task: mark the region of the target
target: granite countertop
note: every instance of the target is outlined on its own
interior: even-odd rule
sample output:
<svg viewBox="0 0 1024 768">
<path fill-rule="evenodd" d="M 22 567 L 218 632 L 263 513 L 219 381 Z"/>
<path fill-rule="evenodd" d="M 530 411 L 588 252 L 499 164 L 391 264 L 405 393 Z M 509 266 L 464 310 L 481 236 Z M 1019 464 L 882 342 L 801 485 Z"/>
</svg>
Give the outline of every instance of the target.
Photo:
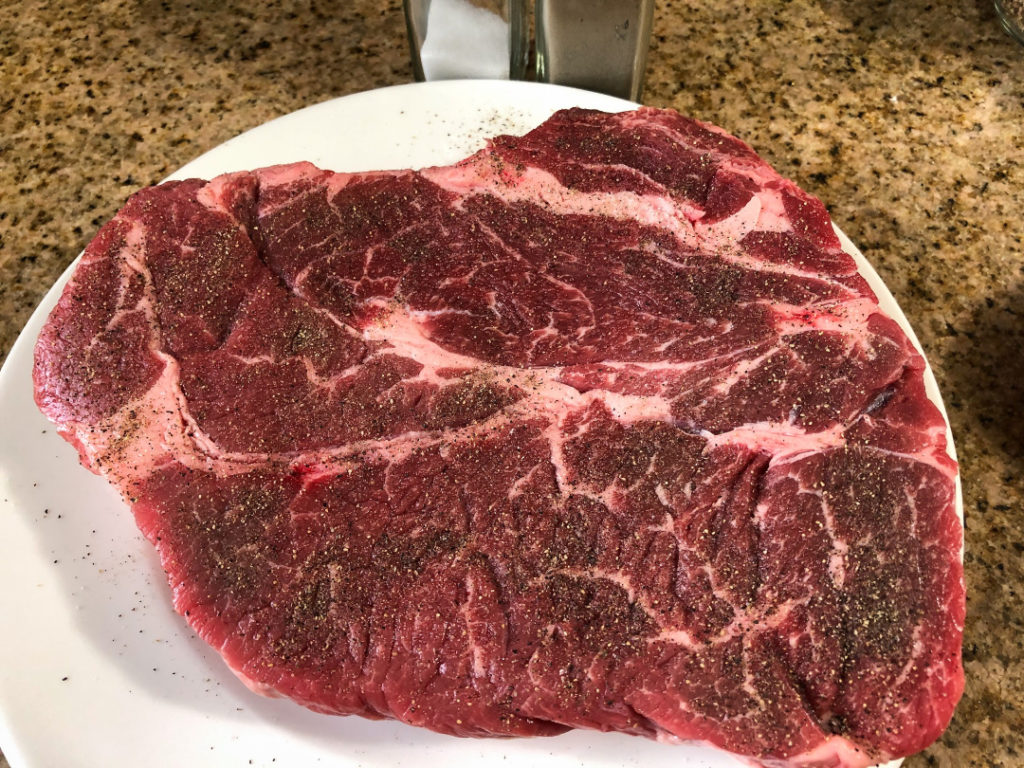
<svg viewBox="0 0 1024 768">
<path fill-rule="evenodd" d="M 965 559 L 969 606 L 964 649 L 967 691 L 947 734 L 925 753 L 906 760 L 906 766 L 1024 766 L 1024 609 L 1024 531 L 1020 520 L 1024 491 L 1024 252 L 1021 242 L 1021 213 L 1024 208 L 1024 49 L 1002 32 L 989 2 L 822 0 L 818 2 L 658 0 L 644 101 L 714 122 L 748 141 L 783 173 L 826 202 L 834 218 L 879 271 L 904 309 L 926 349 L 948 407 L 961 463 L 967 526 Z M 68 4 L 3 0 L 0 24 L 0 360 L 50 285 L 131 191 L 161 178 L 207 149 L 276 116 L 332 97 L 411 80 L 400 2 L 388 0 L 293 4 L 272 0 L 189 4 L 142 0 Z"/>
</svg>

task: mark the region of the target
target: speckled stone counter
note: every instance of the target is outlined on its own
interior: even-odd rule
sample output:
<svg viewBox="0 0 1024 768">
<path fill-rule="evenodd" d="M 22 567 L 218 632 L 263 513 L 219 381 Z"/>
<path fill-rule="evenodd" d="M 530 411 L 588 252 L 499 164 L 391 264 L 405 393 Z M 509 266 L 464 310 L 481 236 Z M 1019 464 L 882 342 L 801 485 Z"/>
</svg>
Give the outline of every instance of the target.
<svg viewBox="0 0 1024 768">
<path fill-rule="evenodd" d="M 1002 32 L 989 2 L 866 2 L 859 0 L 707 2 L 659 0 L 644 100 L 714 122 L 748 141 L 782 172 L 819 197 L 886 280 L 920 336 L 946 399 L 961 461 L 967 525 L 966 564 L 969 610 L 964 651 L 968 688 L 952 725 L 941 741 L 906 766 L 1024 766 L 1024 531 L 1021 520 L 1024 491 L 1024 249 L 1021 244 L 1024 182 L 1024 50 Z M 148 0 L 61 4 L 3 0 L 0 29 L 0 360 L 7 352 L 35 305 L 96 230 L 136 188 L 157 181 L 195 156 L 248 128 L 306 105 L 348 93 L 411 80 L 400 4 L 394 0 L 294 4 L 270 1 L 185 4 Z"/>
</svg>

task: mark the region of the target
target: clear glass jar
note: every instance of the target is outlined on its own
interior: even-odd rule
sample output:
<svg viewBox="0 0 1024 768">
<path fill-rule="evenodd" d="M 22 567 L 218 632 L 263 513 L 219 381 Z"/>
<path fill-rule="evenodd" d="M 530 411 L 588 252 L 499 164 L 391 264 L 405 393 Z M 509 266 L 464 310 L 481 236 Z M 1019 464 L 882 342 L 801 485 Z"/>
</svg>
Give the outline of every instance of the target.
<svg viewBox="0 0 1024 768">
<path fill-rule="evenodd" d="M 537 80 L 595 90 L 635 101 L 640 100 L 643 85 L 655 0 L 536 0 L 536 14 Z"/>
<path fill-rule="evenodd" d="M 1004 29 L 1020 43 L 1024 44 L 1024 0 L 994 0 L 994 5 Z"/>
<path fill-rule="evenodd" d="M 415 78 L 420 81 L 468 78 L 503 79 L 524 79 L 526 72 L 528 53 L 528 33 L 526 21 L 526 0 L 404 0 L 404 9 Z"/>
</svg>

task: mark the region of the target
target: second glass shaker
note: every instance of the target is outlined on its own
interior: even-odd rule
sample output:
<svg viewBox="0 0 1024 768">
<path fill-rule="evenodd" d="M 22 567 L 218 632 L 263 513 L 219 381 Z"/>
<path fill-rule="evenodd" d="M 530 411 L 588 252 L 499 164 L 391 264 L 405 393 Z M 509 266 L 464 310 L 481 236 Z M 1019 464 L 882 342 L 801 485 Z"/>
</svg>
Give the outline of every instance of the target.
<svg viewBox="0 0 1024 768">
<path fill-rule="evenodd" d="M 536 0 L 536 61 L 538 81 L 573 86 L 602 92 L 639 102 L 642 90 L 654 8 L 654 0 Z"/>
</svg>

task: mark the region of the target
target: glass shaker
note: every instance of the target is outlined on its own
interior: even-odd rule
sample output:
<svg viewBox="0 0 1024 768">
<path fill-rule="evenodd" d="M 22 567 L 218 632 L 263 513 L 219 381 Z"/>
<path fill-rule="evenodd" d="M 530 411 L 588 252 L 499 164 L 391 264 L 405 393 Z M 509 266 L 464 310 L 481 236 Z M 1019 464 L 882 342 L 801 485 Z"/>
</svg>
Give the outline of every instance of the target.
<svg viewBox="0 0 1024 768">
<path fill-rule="evenodd" d="M 1024 0 L 995 0 L 994 4 L 999 18 L 1005 30 L 1019 42 L 1024 44 Z"/>
<path fill-rule="evenodd" d="M 403 0 L 415 78 L 420 81 L 468 78 L 505 79 L 523 79 L 526 72 L 528 48 L 525 0 Z"/>
<path fill-rule="evenodd" d="M 573 86 L 602 92 L 634 101 L 640 100 L 642 90 L 654 8 L 654 0 L 536 0 L 536 64 L 538 81 Z"/>
</svg>

